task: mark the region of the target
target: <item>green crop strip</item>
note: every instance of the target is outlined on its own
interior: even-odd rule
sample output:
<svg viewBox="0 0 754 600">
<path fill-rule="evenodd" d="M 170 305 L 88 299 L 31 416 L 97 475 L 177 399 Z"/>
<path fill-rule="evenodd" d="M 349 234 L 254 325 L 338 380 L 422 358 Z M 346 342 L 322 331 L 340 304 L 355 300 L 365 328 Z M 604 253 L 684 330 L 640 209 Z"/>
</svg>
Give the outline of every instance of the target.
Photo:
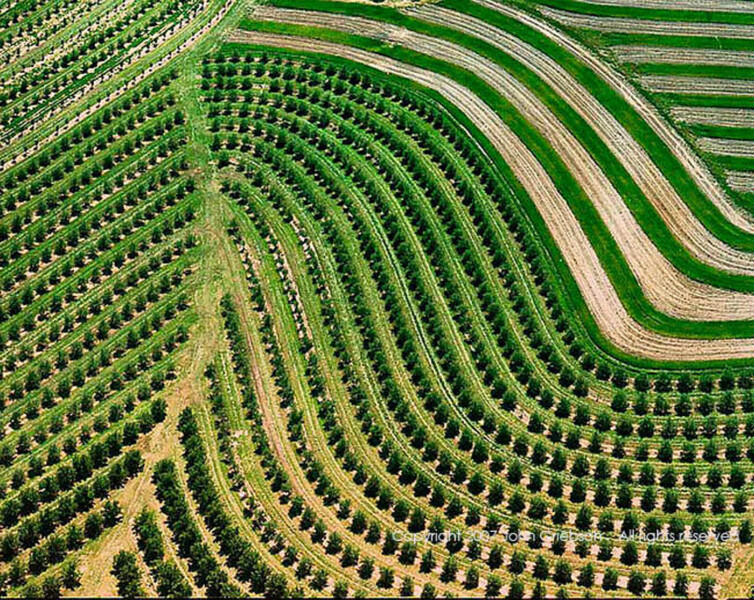
<svg viewBox="0 0 754 600">
<path fill-rule="evenodd" d="M 655 94 L 655 98 L 662 104 L 667 105 L 671 104 L 678 105 L 698 107 L 737 108 L 754 108 L 754 95 L 720 95 L 712 94 L 708 95 L 696 94 L 677 94 L 662 93 Z"/>
<path fill-rule="evenodd" d="M 582 297 L 578 288 L 559 250 L 532 201 L 489 141 L 468 119 L 463 113 L 434 91 L 424 92 L 434 98 L 465 127 L 471 131 L 475 139 L 493 160 L 497 169 L 514 190 L 526 213 L 553 257 L 555 266 L 568 291 L 582 322 L 595 343 L 607 353 L 629 364 L 649 368 L 663 368 L 716 367 L 733 364 L 749 365 L 749 361 L 709 361 L 690 363 L 647 360 L 631 356 L 614 347 L 601 333 Z M 244 27 L 255 30 L 304 36 L 346 44 L 366 50 L 377 51 L 407 63 L 417 62 L 422 67 L 429 65 L 437 71 L 445 71 L 460 79 L 469 87 L 477 88 L 490 104 L 498 107 L 508 120 L 516 126 L 527 125 L 517 122 L 514 115 L 505 103 L 472 74 L 437 60 L 397 47 L 390 47 L 368 39 L 324 29 L 271 23 L 244 22 Z M 643 297 L 634 279 L 634 290 L 619 289 L 621 296 L 636 311 L 649 310 L 653 325 L 666 326 L 670 332 L 673 325 L 678 325 L 689 332 L 689 337 L 701 337 L 699 325 L 727 330 L 728 337 L 734 337 L 747 323 L 704 323 L 676 321 L 653 310 Z M 602 257 L 609 265 L 624 261 L 618 252 Z M 256 46 L 245 44 L 238 46 L 231 44 L 225 47 L 227 51 Z M 424 89 L 408 81 L 405 86 Z M 329 57 L 325 57 L 334 62 L 348 62 Z M 605 243 L 615 243 L 609 236 Z M 316 53 L 295 53 L 321 56 Z"/>
<path fill-rule="evenodd" d="M 708 137 L 724 139 L 741 140 L 754 140 L 754 128 L 747 128 L 709 125 L 695 124 L 688 124 L 687 127 L 696 135 L 702 137 Z"/>
<path fill-rule="evenodd" d="M 721 166 L 728 170 L 747 171 L 754 171 L 754 158 L 739 156 L 732 156 L 716 154 L 712 154 L 716 162 Z"/>
<path fill-rule="evenodd" d="M 722 65 L 698 64 L 656 63 L 647 63 L 643 64 L 636 64 L 633 68 L 637 74 L 648 75 L 666 75 L 686 77 L 715 78 L 726 79 L 754 79 L 754 68 Z"/>
</svg>

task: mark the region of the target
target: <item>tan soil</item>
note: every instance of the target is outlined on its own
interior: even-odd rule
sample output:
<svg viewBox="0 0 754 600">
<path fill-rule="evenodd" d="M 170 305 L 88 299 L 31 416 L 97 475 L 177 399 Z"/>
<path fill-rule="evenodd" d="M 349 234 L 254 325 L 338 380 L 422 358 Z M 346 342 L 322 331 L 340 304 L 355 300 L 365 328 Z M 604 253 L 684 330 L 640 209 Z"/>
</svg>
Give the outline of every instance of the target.
<svg viewBox="0 0 754 600">
<path fill-rule="evenodd" d="M 730 171 L 727 173 L 728 183 L 735 191 L 754 193 L 754 173 L 746 171 Z"/>
<path fill-rule="evenodd" d="M 697 143 L 703 151 L 715 154 L 727 156 L 750 157 L 754 157 L 754 141 L 750 140 L 739 140 L 720 138 L 700 138 Z"/>
<path fill-rule="evenodd" d="M 751 95 L 753 85 L 750 80 L 682 76 L 660 75 L 647 75 L 639 78 L 640 84 L 655 93 L 676 93 L 680 90 L 693 90 L 693 94 L 744 96 Z"/>
<path fill-rule="evenodd" d="M 675 119 L 686 123 L 730 127 L 754 128 L 754 109 L 706 107 L 675 106 L 671 110 L 671 114 Z"/>
<path fill-rule="evenodd" d="M 754 52 L 717 50 L 694 48 L 670 48 L 655 46 L 616 46 L 611 49 L 621 61 L 640 64 L 644 63 L 665 64 L 698 64 L 743 67 L 754 67 Z"/>
<path fill-rule="evenodd" d="M 630 0 L 630 3 L 625 0 L 580 0 L 585 3 L 597 5 L 624 7 L 629 6 L 639 8 L 708 11 L 711 10 L 722 12 L 739 12 L 750 13 L 754 12 L 754 4 L 745 0 Z"/>
</svg>

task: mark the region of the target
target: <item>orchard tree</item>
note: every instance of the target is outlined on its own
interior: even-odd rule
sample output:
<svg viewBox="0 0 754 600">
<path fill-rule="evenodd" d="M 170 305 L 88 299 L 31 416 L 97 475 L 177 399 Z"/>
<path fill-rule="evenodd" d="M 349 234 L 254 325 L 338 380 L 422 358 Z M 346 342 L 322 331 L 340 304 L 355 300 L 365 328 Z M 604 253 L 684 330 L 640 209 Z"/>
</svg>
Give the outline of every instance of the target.
<svg viewBox="0 0 754 600">
<path fill-rule="evenodd" d="M 134 553 L 123 550 L 114 557 L 111 572 L 117 581 L 118 594 L 125 598 L 135 598 L 144 596 L 145 592 L 141 582 L 142 578 L 142 574 L 138 566 L 136 556 Z"/>
</svg>

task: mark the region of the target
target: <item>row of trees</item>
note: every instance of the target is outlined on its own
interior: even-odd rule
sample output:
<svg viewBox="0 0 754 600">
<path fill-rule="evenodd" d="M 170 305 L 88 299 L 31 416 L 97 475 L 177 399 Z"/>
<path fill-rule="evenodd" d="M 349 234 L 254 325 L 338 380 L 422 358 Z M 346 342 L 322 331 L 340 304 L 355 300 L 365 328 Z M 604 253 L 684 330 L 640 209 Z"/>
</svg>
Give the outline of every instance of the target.
<svg viewBox="0 0 754 600">
<path fill-rule="evenodd" d="M 592 451 L 599 452 L 600 450 L 600 449 L 599 445 L 594 447 L 596 448 Z M 588 416 L 587 419 L 588 421 Z"/>
<path fill-rule="evenodd" d="M 119 142 L 123 148 L 122 152 L 113 152 L 103 159 L 102 166 L 95 165 L 77 178 L 69 178 L 67 182 L 57 193 L 53 191 L 37 196 L 34 211 L 41 218 L 34 220 L 30 208 L 18 209 L 0 225 L 0 241 L 4 245 L 2 256 L 3 264 L 8 264 L 10 260 L 18 261 L 23 249 L 32 250 L 47 243 L 48 255 L 69 253 L 78 246 L 79 242 L 88 238 L 90 230 L 100 228 L 107 223 L 96 218 L 96 211 L 86 210 L 102 203 L 106 185 L 110 188 L 108 195 L 120 190 L 126 185 L 125 174 L 129 173 L 129 179 L 138 179 L 148 168 L 152 174 L 150 187 L 164 186 L 178 174 L 171 167 L 180 166 L 174 162 L 153 169 L 157 157 L 164 158 L 178 150 L 181 146 L 183 133 L 179 131 L 164 141 L 149 145 L 138 131 L 132 139 L 127 137 Z M 138 156 L 142 146 L 149 149 L 131 163 L 130 172 L 122 172 L 111 180 L 105 179 L 102 175 L 129 156 Z M 19 269 L 23 265 L 31 272 L 39 268 L 35 255 L 31 255 L 26 261 L 19 261 L 16 276 L 25 276 Z M 156 127 L 164 134 L 166 127 L 173 127 L 172 117 L 167 125 L 161 124 Z M 97 187 L 87 194 L 77 194 L 82 190 L 90 188 L 95 179 Z M 106 206 L 114 206 L 117 201 L 108 199 Z M 54 245 L 49 241 L 55 234 L 59 235 Z M 62 231 L 67 235 L 58 234 Z"/>
<path fill-rule="evenodd" d="M 36 175 L 46 173 L 48 168 L 71 150 L 88 140 L 96 143 L 96 136 L 101 133 L 111 135 L 114 129 L 124 124 L 131 129 L 131 122 L 123 115 L 140 114 L 135 109 L 149 99 L 165 89 L 178 75 L 176 70 L 159 72 L 135 90 L 120 97 L 114 102 L 86 119 L 68 132 L 56 137 L 55 140 L 28 159 L 6 171 L 2 180 L 3 191 L 12 191 L 25 184 Z M 169 93 L 164 95 L 167 107 L 175 104 L 175 97 Z M 23 196 L 29 199 L 28 189 Z M 163 112 L 155 109 L 155 114 Z"/>
<path fill-rule="evenodd" d="M 206 588 L 207 596 L 228 597 L 236 597 L 241 595 L 241 591 L 231 583 L 227 574 L 218 563 L 211 550 L 203 540 L 184 493 L 180 486 L 180 478 L 174 463 L 168 459 L 157 463 L 154 469 L 153 480 L 157 489 L 157 496 L 161 504 L 181 556 L 187 559 L 189 566 L 195 574 L 197 586 Z"/>
<path fill-rule="evenodd" d="M 83 270 L 84 262 L 77 266 L 77 274 L 64 266 L 63 273 L 67 280 L 60 279 L 50 290 L 45 286 L 37 291 L 44 301 L 35 300 L 34 295 L 28 297 L 24 291 L 11 295 L 7 302 L 0 306 L 0 323 L 8 322 L 1 333 L 0 338 L 4 345 L 9 341 L 14 345 L 24 341 L 28 334 L 46 325 L 51 320 L 63 312 L 62 327 L 66 332 L 72 330 L 76 321 L 83 322 L 89 315 L 96 316 L 102 312 L 104 304 L 112 304 L 114 294 L 122 295 L 158 270 L 161 262 L 168 262 L 183 254 L 194 238 L 178 240 L 160 256 L 156 256 L 126 274 L 112 279 L 115 285 L 106 287 L 99 293 L 87 294 L 90 284 L 101 286 L 104 276 L 112 275 L 114 266 L 122 267 L 126 262 L 132 263 L 137 257 L 147 252 L 149 248 L 182 229 L 193 220 L 195 212 L 192 206 L 173 209 L 170 217 L 155 224 L 147 222 L 123 224 L 120 235 L 126 238 L 135 233 L 142 235 L 134 236 L 130 241 L 125 239 L 109 252 L 95 260 L 86 261 L 90 266 Z M 55 342 L 60 338 L 61 322 L 60 317 L 44 331 L 52 331 L 54 339 L 50 339 L 50 332 L 46 336 L 49 342 Z M 21 345 L 15 361 L 21 358 L 28 360 L 31 356 Z M 91 299 L 88 307 L 83 306 L 78 297 L 86 293 Z M 67 309 L 76 303 L 80 304 L 77 312 Z M 18 365 L 12 364 L 13 371 Z"/>
<path fill-rule="evenodd" d="M 521 445 L 521 440 L 517 440 L 514 447 L 519 452 L 517 453 L 525 455 L 529 452 L 521 449 L 526 447 Z M 506 443 L 512 443 L 508 435 L 502 436 L 499 441 L 503 441 Z M 477 494 L 482 489 L 484 489 L 479 487 L 479 482 L 471 482 L 477 490 Z M 374 438 L 377 443 L 379 443 L 380 435 L 375 436 L 373 430 L 370 435 Z M 457 423 L 455 423 L 456 428 L 451 435 L 452 438 L 458 435 Z M 340 247 L 345 247 L 345 244 L 337 244 L 337 242 L 334 242 L 333 246 Z M 423 446 L 422 441 L 421 443 L 422 438 L 418 437 L 416 438 L 421 441 L 417 442 L 419 447 Z M 485 456 L 485 453 L 475 453 L 481 457 Z M 393 304 L 388 298 L 388 305 Z M 451 420 L 448 425 L 454 425 L 454 424 Z M 274 195 L 270 195 L 274 201 L 275 197 Z M 595 451 L 596 452 L 600 451 L 598 446 Z M 461 441 L 463 444 L 463 435 Z M 561 462 L 563 457 L 560 457 Z M 503 438 L 508 438 L 507 440 Z M 446 433 L 447 436 L 447 430 Z"/>
<path fill-rule="evenodd" d="M 416 94 L 400 89 L 390 82 L 363 75 L 354 70 L 344 70 L 336 75 L 339 81 L 347 82 L 346 91 L 353 98 L 362 103 L 373 99 L 364 90 L 393 96 L 399 104 L 433 124 L 433 128 L 440 131 L 468 161 L 479 175 L 491 198 L 502 205 L 502 213 L 511 225 L 516 227 L 515 232 L 527 239 L 527 248 L 532 243 L 538 248 L 530 233 L 518 227 L 519 219 L 506 191 L 485 166 L 487 161 L 479 156 L 479 150 L 469 142 L 467 136 L 455 130 L 455 125 L 438 109 L 417 98 Z M 315 64 L 315 69 L 288 66 L 285 71 L 276 66 L 265 68 L 263 72 L 254 73 L 258 77 L 267 76 L 273 79 L 281 77 L 289 82 L 294 80 L 300 83 L 307 81 L 316 86 L 323 84 L 320 74 L 322 67 Z M 598 379 L 608 380 L 612 378 L 617 387 L 624 387 L 630 381 L 621 367 L 615 368 L 603 362 L 598 364 L 592 357 L 584 364 L 590 370 L 597 370 Z M 677 381 L 678 389 L 682 391 L 691 391 L 697 384 L 701 390 L 711 390 L 716 384 L 715 378 L 703 377 L 697 381 L 688 373 L 681 373 Z M 737 384 L 742 388 L 750 388 L 754 382 L 750 373 L 743 373 L 737 380 L 730 371 L 725 371 L 717 382 L 722 390 L 731 389 Z M 249 76 L 250 68 L 246 65 L 240 68 L 232 65 L 229 57 L 219 58 L 214 71 L 219 78 L 241 72 Z M 556 321 L 562 313 L 560 295 L 552 296 L 552 286 L 539 287 L 547 297 L 547 305 L 553 308 L 553 314 Z M 648 376 L 639 374 L 634 380 L 638 390 L 650 389 L 655 382 Z M 380 98 L 377 107 L 380 112 L 392 118 L 396 116 L 405 119 L 404 113 L 398 110 L 386 111 L 384 100 Z M 660 392 L 668 387 L 669 376 L 660 376 L 655 385 Z M 563 330 L 564 338 L 570 337 L 569 345 L 573 342 L 573 334 Z M 306 95 L 306 88 L 298 86 L 297 93 Z M 214 77 L 213 71 L 204 71 L 205 78 Z M 584 350 L 579 350 L 575 355 L 580 356 Z M 541 263 L 538 259 L 530 262 L 537 264 Z M 328 82 L 333 78 L 328 77 L 324 80 Z"/>
<path fill-rule="evenodd" d="M 18 518 L 37 512 L 40 505 L 53 502 L 58 496 L 72 489 L 77 484 L 90 478 L 95 471 L 107 465 L 110 460 L 121 455 L 125 448 L 134 444 L 140 435 L 149 432 L 156 423 L 164 419 L 165 413 L 164 399 L 157 399 L 145 410 L 141 411 L 137 417 L 124 425 L 122 432 L 116 430 L 108 435 L 104 440 L 91 442 L 85 449 L 74 453 L 70 456 L 71 460 L 61 465 L 52 473 L 45 476 L 35 484 L 31 482 L 23 487 L 18 484 L 23 482 L 23 472 L 17 469 L 13 473 L 12 480 L 14 487 L 20 488 L 18 493 L 0 505 L 0 521 L 7 527 L 14 525 Z M 137 461 L 134 454 L 125 469 L 130 470 L 131 461 Z"/>
<path fill-rule="evenodd" d="M 122 15 L 105 31 L 89 37 L 88 44 L 75 45 L 58 57 L 33 69 L 18 81 L 8 83 L 8 91 L 0 96 L 0 108 L 5 107 L 0 118 L 0 123 L 6 131 L 3 136 L 7 140 L 18 131 L 44 116 L 47 108 L 64 105 L 72 98 L 85 92 L 98 74 L 102 74 L 136 58 L 130 51 L 151 40 L 154 44 L 156 31 L 151 20 L 147 18 L 152 7 L 160 4 L 162 0 L 148 0 L 134 7 L 128 14 Z M 174 4 L 167 4 L 173 9 L 167 12 L 172 15 L 180 9 Z"/>
<path fill-rule="evenodd" d="M 31 548 L 37 545 L 40 540 L 48 536 L 58 527 L 70 523 L 78 514 L 89 510 L 97 499 L 105 499 L 113 491 L 121 487 L 144 467 L 140 451 L 134 449 L 127 452 L 101 472 L 73 486 L 69 490 L 44 500 L 40 498 L 34 503 L 38 510 L 33 513 L 21 513 L 22 506 L 20 500 L 12 499 L 3 504 L 3 518 L 12 529 L 4 534 L 2 540 L 3 560 L 12 560 L 22 548 Z M 15 517 L 15 521 L 9 522 L 11 516 Z"/>
<path fill-rule="evenodd" d="M 259 157 L 266 159 L 274 155 L 282 164 L 283 160 L 279 157 L 284 153 L 289 157 L 303 156 L 302 148 L 291 144 L 291 139 L 290 135 L 284 143 L 279 143 L 280 138 L 277 137 L 278 142 L 276 145 L 284 150 L 282 152 L 275 154 L 275 148 L 269 146 L 261 151 L 257 150 L 263 145 L 258 140 L 255 144 L 255 154 Z M 309 191 L 310 186 L 302 183 L 300 177 L 292 176 L 288 174 L 282 178 L 287 179 L 295 183 L 302 192 L 312 204 L 317 201 L 317 194 Z M 269 193 L 269 195 L 276 208 L 280 207 L 284 201 L 280 199 L 278 194 Z M 313 159 L 309 158 L 304 161 L 304 167 L 309 169 L 310 173 L 316 169 L 316 164 Z M 344 248 L 348 246 L 343 240 L 333 241 L 332 246 L 336 248 Z M 320 220 L 326 217 L 326 208 L 320 208 L 319 214 L 315 214 L 315 219 Z M 330 183 L 322 172 L 317 172 L 316 175 L 320 183 L 324 180 L 326 185 Z M 337 185 L 333 189 L 334 197 L 341 198 L 343 194 L 343 190 L 338 188 Z M 378 434 L 374 435 L 370 428 L 369 434 L 378 445 L 382 436 Z M 355 219 L 360 218 L 350 206 L 346 208 L 349 215 Z M 339 154 L 337 148 L 338 147 L 330 145 L 327 150 L 335 155 Z M 365 254 L 373 256 L 377 253 L 377 248 L 373 245 L 371 254 L 365 250 Z M 391 305 L 395 303 L 396 298 L 388 298 L 387 304 Z M 376 489 L 377 497 L 380 497 L 381 489 Z M 273 131 L 272 127 L 266 127 L 267 131 Z M 355 269 L 347 269 L 350 273 L 354 273 Z M 368 308 L 360 313 L 363 314 L 368 313 Z M 415 269 L 406 267 L 408 271 L 414 271 Z M 355 292 L 353 296 L 360 296 L 359 292 Z M 263 190 L 266 195 L 268 191 L 272 192 L 272 190 Z M 275 138 L 271 135 L 270 139 L 271 141 Z M 318 477 L 313 480 L 318 483 Z M 420 442 L 417 447 L 423 446 Z M 372 263 L 373 269 L 376 263 Z M 404 361 L 410 364 L 411 361 Z M 279 163 L 274 166 L 279 167 Z M 333 233 L 333 238 L 337 234 Z M 457 431 L 455 435 L 459 435 Z"/>
<path fill-rule="evenodd" d="M 74 388 L 83 388 L 85 383 L 127 352 L 139 346 L 155 332 L 161 329 L 187 307 L 186 297 L 180 294 L 175 300 L 165 297 L 181 285 L 185 276 L 189 274 L 185 262 L 169 269 L 163 269 L 161 278 L 142 291 L 134 300 L 134 306 L 127 302 L 123 306 L 124 313 L 131 322 L 124 326 L 120 316 L 116 319 L 118 328 L 110 328 L 116 311 L 111 311 L 110 319 L 104 319 L 97 328 L 88 329 L 77 342 L 72 343 L 68 353 L 58 352 L 54 364 L 50 362 L 49 355 L 35 358 L 37 362 L 35 369 L 27 370 L 24 378 L 15 379 L 11 384 L 9 398 L 24 402 L 15 402 L 11 425 L 15 430 L 21 426 L 20 415 L 25 414 L 30 421 L 40 415 L 40 408 L 48 409 L 56 403 L 55 398 L 69 398 Z M 172 351 L 177 337 L 170 337 L 165 345 L 166 351 Z M 126 368 L 122 375 L 128 380 L 134 380 L 133 368 Z M 114 390 L 122 388 L 122 381 L 113 383 L 112 376 L 109 387 Z M 103 322 L 110 339 L 106 341 L 100 330 Z M 95 393 L 103 394 L 101 384 L 93 387 Z M 88 359 L 79 353 L 80 348 L 88 352 Z M 144 274 L 145 279 L 151 275 L 148 268 Z M 10 366 L 15 371 L 18 367 L 14 361 Z M 144 362 L 143 353 L 138 360 Z M 138 278 L 134 286 L 139 284 Z"/>
<path fill-rule="evenodd" d="M 66 371 L 57 383 L 57 397 L 66 401 L 66 419 L 69 425 L 75 423 L 80 417 L 122 390 L 131 382 L 137 381 L 151 367 L 163 362 L 162 367 L 151 370 L 148 386 L 146 380 L 138 387 L 138 397 L 142 400 L 149 399 L 150 391 L 159 391 L 164 387 L 166 379 L 174 377 L 174 365 L 164 357 L 173 353 L 180 343 L 185 342 L 187 335 L 186 326 L 179 326 L 174 333 L 166 333 L 166 329 L 172 328 L 180 315 L 176 306 L 169 305 L 165 311 L 154 313 L 159 319 L 145 320 L 146 327 L 140 327 L 131 347 L 126 341 L 116 346 L 115 358 L 121 358 L 127 350 L 131 352 L 110 373 L 106 381 L 99 374 L 113 363 L 109 352 L 100 352 L 98 356 L 90 361 L 86 372 L 73 368 L 74 379 L 69 379 Z M 22 432 L 15 437 L 15 444 L 8 442 L 0 447 L 0 464 L 10 466 L 15 457 L 30 454 L 35 444 L 43 444 L 49 434 L 60 433 L 65 426 L 59 414 L 47 421 L 38 423 L 33 431 L 33 439 L 27 433 L 45 410 L 50 410 L 57 404 L 56 397 L 48 392 L 42 392 L 42 404 L 31 398 L 26 411 L 27 421 L 23 422 L 18 418 L 13 420 L 12 426 Z M 95 430 L 102 430 L 106 424 L 104 415 L 94 420 Z M 66 400 L 73 395 L 73 384 L 80 389 L 72 402 Z M 149 353 L 137 350 L 147 347 L 151 349 Z M 121 415 L 113 415 L 119 419 Z"/>
<path fill-rule="evenodd" d="M 191 586 L 182 573 L 173 562 L 165 559 L 164 550 L 164 541 L 160 530 L 157 524 L 157 519 L 154 511 L 144 508 L 137 517 L 134 524 L 134 528 L 137 538 L 138 546 L 144 557 L 145 562 L 148 566 L 153 578 L 157 583 L 157 592 L 160 598 L 185 598 L 191 596 L 193 591 Z"/>
<path fill-rule="evenodd" d="M 323 545 L 327 553 L 341 553 L 344 566 L 355 565 L 358 561 L 358 550 L 348 545 L 343 545 L 337 532 L 326 537 L 326 531 L 322 522 L 317 520 L 312 509 L 300 507 L 300 498 L 294 498 L 291 503 L 291 516 L 302 515 L 300 527 L 305 530 L 311 530 L 312 540 Z M 425 517 L 422 511 L 417 509 L 412 512 L 404 501 L 400 501 L 394 505 L 393 516 L 400 522 L 408 521 L 410 531 L 421 531 L 425 526 Z M 380 541 L 379 526 L 373 523 L 368 527 L 363 514 L 357 511 L 350 529 L 357 533 L 366 533 L 368 543 L 375 543 Z M 383 509 L 389 508 L 392 503 L 392 492 L 387 488 L 382 488 L 375 477 L 371 477 L 367 483 L 365 490 L 369 495 L 379 497 L 378 504 Z M 307 471 L 307 477 L 316 487 L 317 493 L 326 493 L 327 485 L 323 486 L 319 484 L 326 479 L 316 460 L 303 463 Z M 330 416 L 331 403 L 323 400 L 319 405 L 320 417 L 323 423 L 333 422 Z M 388 535 L 384 542 L 383 552 L 387 554 L 395 554 L 398 544 Z M 389 572 L 380 572 L 377 585 L 392 587 Z M 369 559 L 365 558 L 359 569 L 361 576 L 367 578 L 371 577 L 372 569 L 368 569 Z M 413 560 L 409 559 L 410 549 L 407 545 L 400 550 L 400 560 L 405 564 L 412 564 Z M 340 451 L 343 444 L 338 442 L 338 437 L 331 436 L 329 442 Z M 307 575 L 303 562 L 297 568 L 298 577 Z M 443 494 L 442 488 L 434 491 L 433 499 Z M 433 523 L 432 530 L 442 530 L 443 525 Z M 473 576 L 468 578 L 468 585 L 475 587 Z M 469 548 L 469 555 L 478 557 L 473 548 Z M 433 559 L 429 556 L 422 560 L 428 564 Z M 329 426 L 325 426 L 330 433 L 337 431 Z M 319 583 L 316 577 L 311 581 L 312 585 Z M 427 491 L 420 494 L 415 486 L 415 494 L 426 495 Z M 459 506 L 456 499 L 450 506 Z M 470 523 L 479 523 L 478 518 Z M 253 216 L 259 221 L 258 213 Z M 343 454 L 349 455 L 346 449 Z M 255 283 L 255 289 L 259 286 Z"/>
</svg>

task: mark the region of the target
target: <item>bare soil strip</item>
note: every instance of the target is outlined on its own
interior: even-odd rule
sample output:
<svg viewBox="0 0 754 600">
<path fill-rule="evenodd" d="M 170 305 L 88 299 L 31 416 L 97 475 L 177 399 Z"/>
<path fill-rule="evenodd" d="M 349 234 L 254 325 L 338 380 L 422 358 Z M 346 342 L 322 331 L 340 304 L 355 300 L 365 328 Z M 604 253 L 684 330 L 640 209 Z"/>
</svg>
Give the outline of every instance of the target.
<svg viewBox="0 0 754 600">
<path fill-rule="evenodd" d="M 683 10 L 698 11 L 734 12 L 749 13 L 754 13 L 754 4 L 745 0 L 633 0 L 629 3 L 624 0 L 581 0 L 582 2 L 590 4 L 606 6 L 624 7 L 629 6 L 639 8 Z"/>
<path fill-rule="evenodd" d="M 731 188 L 737 191 L 747 193 L 754 193 L 754 172 L 744 171 L 728 171 L 727 174 L 728 183 Z"/>
<path fill-rule="evenodd" d="M 654 64 L 680 64 L 687 65 L 694 64 L 720 66 L 754 67 L 754 52 L 744 51 L 703 49 L 699 48 L 671 48 L 655 46 L 641 46 L 627 45 L 625 46 L 615 46 L 611 49 L 622 62 L 641 64 L 649 63 Z"/>
<path fill-rule="evenodd" d="M 706 95 L 718 95 L 747 96 L 752 95 L 754 86 L 750 80 L 684 76 L 666 75 L 648 75 L 640 77 L 640 84 L 655 93 L 678 93 L 684 91 L 693 90 L 693 94 Z"/>
<path fill-rule="evenodd" d="M 671 114 L 673 118 L 684 123 L 693 124 L 727 127 L 754 128 L 754 109 L 707 107 L 675 106 L 671 108 Z"/>
<path fill-rule="evenodd" d="M 520 177 L 529 194 L 542 201 L 542 207 L 548 211 L 544 216 L 551 233 L 558 244 L 590 310 L 594 315 L 598 325 L 610 341 L 624 351 L 647 358 L 662 360 L 686 360 L 693 361 L 744 358 L 754 354 L 754 339 L 710 340 L 672 338 L 648 331 L 632 319 L 626 311 L 580 226 L 545 171 L 528 149 L 507 127 L 493 110 L 466 88 L 444 76 L 359 49 L 321 41 L 290 36 L 243 31 L 237 31 L 230 35 L 229 41 L 276 46 L 302 51 L 311 51 L 337 56 L 365 64 L 387 73 L 404 77 L 439 92 L 455 105 L 462 106 L 466 114 L 487 134 L 490 141 Z"/>
<path fill-rule="evenodd" d="M 739 140 L 719 138 L 700 138 L 698 141 L 699 146 L 703 151 L 715 154 L 727 156 L 748 157 L 754 157 L 754 141 L 750 140 Z"/>
<path fill-rule="evenodd" d="M 605 17 L 581 14 L 545 7 L 541 7 L 542 14 L 564 25 L 614 33 L 644 33 L 666 35 L 715 37 L 746 39 L 754 39 L 754 25 L 749 25 L 703 22 L 661 21 L 625 18 Z"/>
</svg>

